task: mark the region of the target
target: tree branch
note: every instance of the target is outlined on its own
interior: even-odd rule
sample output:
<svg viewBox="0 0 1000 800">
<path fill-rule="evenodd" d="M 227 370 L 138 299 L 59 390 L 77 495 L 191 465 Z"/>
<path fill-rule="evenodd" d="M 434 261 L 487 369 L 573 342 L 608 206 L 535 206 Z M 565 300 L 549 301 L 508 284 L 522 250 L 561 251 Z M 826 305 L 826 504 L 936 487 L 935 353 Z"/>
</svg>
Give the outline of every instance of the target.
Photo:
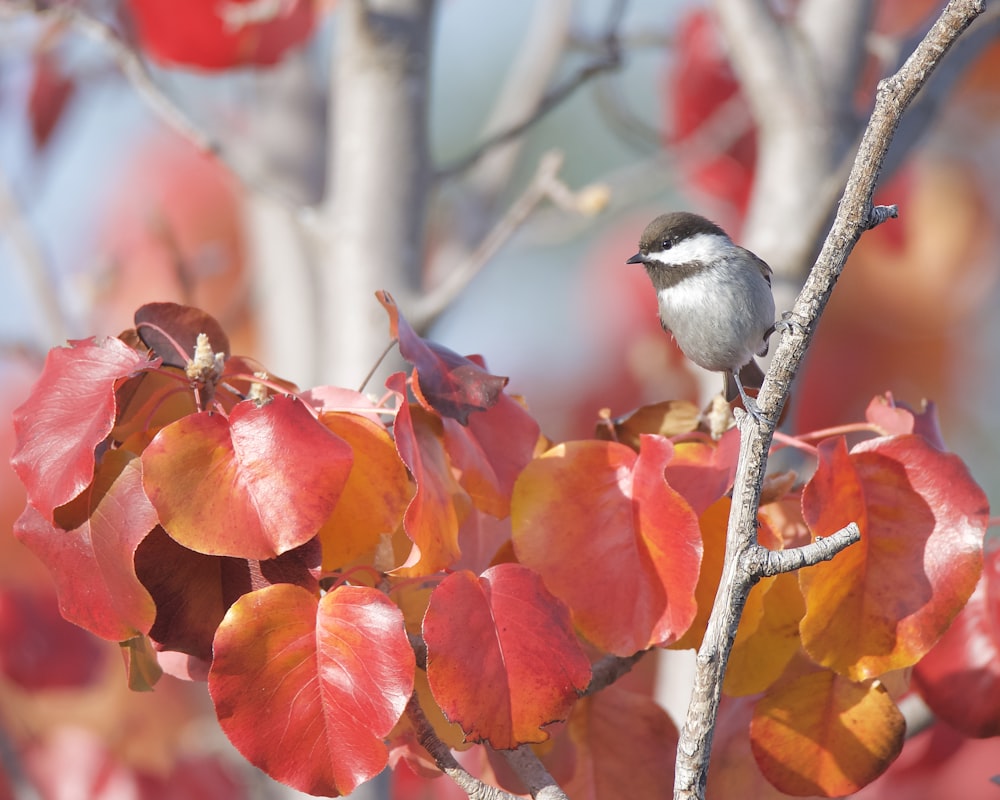
<svg viewBox="0 0 1000 800">
<path fill-rule="evenodd" d="M 758 545 L 752 547 L 746 552 L 744 569 L 752 575 L 764 578 L 796 570 L 830 560 L 837 554 L 849 546 L 860 541 L 861 535 L 857 524 L 852 522 L 846 527 L 827 537 L 818 537 L 808 545 L 779 551 L 775 551 Z"/>
<path fill-rule="evenodd" d="M 0 173 L 0 230 L 5 231 L 13 252 L 13 270 L 19 270 L 26 285 L 30 287 L 40 310 L 44 327 L 43 335 L 37 344 L 43 353 L 51 340 L 61 341 L 69 337 L 64 313 L 59 302 L 59 294 L 54 284 L 54 277 L 43 254 L 42 248 L 29 223 L 25 217 L 4 175 Z"/>
<path fill-rule="evenodd" d="M 862 234 L 886 214 L 873 214 L 871 197 L 899 119 L 957 38 L 984 9 L 984 0 L 952 0 L 899 72 L 879 84 L 874 111 L 862 140 L 836 218 L 814 266 L 794 306 L 792 316 L 799 324 L 787 325 L 757 400 L 767 420 L 777 419 L 820 316 L 851 251 Z M 708 765 L 723 679 L 737 625 L 751 587 L 764 574 L 769 562 L 752 556 L 756 543 L 756 516 L 774 422 L 759 424 L 742 414 L 740 455 L 734 487 L 723 574 L 702 645 L 698 653 L 694 689 L 678 745 L 674 797 L 678 800 L 704 799 Z M 845 547 L 854 533 L 848 526 L 811 554 L 822 555 L 827 547 L 839 544 L 842 535 Z"/>
<path fill-rule="evenodd" d="M 516 796 L 478 780 L 461 766 L 454 757 L 450 750 L 438 737 L 419 704 L 416 694 L 412 694 L 406 709 L 407 716 L 414 728 L 419 743 L 431 755 L 438 767 L 464 791 L 471 800 L 519 800 Z"/>
<path fill-rule="evenodd" d="M 322 308 L 322 330 L 317 344 L 321 353 L 321 380 L 340 385 L 356 385 L 378 358 L 385 343 L 385 316 L 371 298 L 378 289 L 390 290 L 406 308 L 419 292 L 424 256 L 424 240 L 430 188 L 431 168 L 427 124 L 432 29 L 437 0 L 340 0 L 338 12 L 329 102 L 330 157 L 327 163 L 328 196 L 323 206 L 328 243 L 319 272 L 319 301 Z"/>
<path fill-rule="evenodd" d="M 644 650 L 627 657 L 622 657 L 611 655 L 606 655 L 593 664 L 591 681 L 585 691 L 584 696 L 592 695 L 612 684 L 629 672 L 649 651 Z"/>
<path fill-rule="evenodd" d="M 514 750 L 502 751 L 502 755 L 518 776 L 524 780 L 529 789 L 531 796 L 537 800 L 568 800 L 566 795 L 529 746 L 522 745 Z"/>
<path fill-rule="evenodd" d="M 564 209 L 586 214 L 601 210 L 606 200 L 606 190 L 599 186 L 586 187 L 575 193 L 559 179 L 558 174 L 564 162 L 563 153 L 553 149 L 543 155 L 529 184 L 469 257 L 446 275 L 438 285 L 413 302 L 408 317 L 417 332 L 426 330 L 468 285 L 487 263 L 528 219 L 535 210 L 547 199 Z"/>
<path fill-rule="evenodd" d="M 628 0 L 613 0 L 603 34 L 595 39 L 600 45 L 600 50 L 592 60 L 580 68 L 566 80 L 546 93 L 531 113 L 518 122 L 491 135 L 464 157 L 438 171 L 438 178 L 447 178 L 463 172 L 471 167 L 490 151 L 519 137 L 594 77 L 603 73 L 619 69 L 622 63 L 619 29 L 628 4 Z"/>
</svg>

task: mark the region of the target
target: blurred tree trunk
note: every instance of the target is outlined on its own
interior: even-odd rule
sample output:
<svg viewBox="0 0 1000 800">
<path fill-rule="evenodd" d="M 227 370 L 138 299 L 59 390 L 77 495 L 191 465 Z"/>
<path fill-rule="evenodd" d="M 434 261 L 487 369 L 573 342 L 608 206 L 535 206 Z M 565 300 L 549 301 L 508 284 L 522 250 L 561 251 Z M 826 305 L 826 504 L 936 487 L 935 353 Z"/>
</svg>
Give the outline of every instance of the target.
<svg viewBox="0 0 1000 800">
<path fill-rule="evenodd" d="M 385 313 L 372 296 L 378 288 L 392 292 L 404 307 L 420 288 L 426 214 L 431 173 L 427 128 L 431 36 L 435 0 L 344 0 L 339 4 L 329 111 L 331 148 L 327 174 L 327 196 L 321 213 L 326 237 L 318 264 L 319 306 L 322 310 L 319 329 L 320 380 L 354 388 L 359 384 L 389 341 Z"/>
</svg>

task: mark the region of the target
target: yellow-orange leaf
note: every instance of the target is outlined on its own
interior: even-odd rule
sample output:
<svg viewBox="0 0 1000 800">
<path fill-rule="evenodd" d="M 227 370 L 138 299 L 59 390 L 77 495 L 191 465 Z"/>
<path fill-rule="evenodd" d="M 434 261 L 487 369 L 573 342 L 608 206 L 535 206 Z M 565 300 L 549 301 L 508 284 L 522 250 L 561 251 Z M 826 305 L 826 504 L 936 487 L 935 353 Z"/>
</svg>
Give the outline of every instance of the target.
<svg viewBox="0 0 1000 800">
<path fill-rule="evenodd" d="M 383 537 L 391 535 L 402 522 L 402 517 L 414 490 L 405 466 L 399 458 L 394 443 L 385 429 L 361 415 L 343 413 L 322 413 L 319 421 L 351 446 L 354 459 L 352 469 L 333 513 L 323 525 L 318 533 L 322 546 L 322 566 L 324 570 L 338 569 L 366 555 L 375 553 L 383 542 Z M 386 570 L 397 564 L 378 564 L 377 568 Z"/>
<path fill-rule="evenodd" d="M 801 646 L 799 635 L 799 622 L 806 609 L 796 574 L 786 573 L 761 580 L 751 591 L 740 622 L 727 670 L 723 688 L 726 693 L 734 696 L 758 693 L 770 686 L 781 676 L 791 659 Z"/>
<path fill-rule="evenodd" d="M 982 544 L 988 518 L 988 501 L 958 457 L 935 449 L 918 435 L 903 435 L 870 440 L 848 452 L 842 438 L 822 443 L 817 471 L 803 492 L 803 513 L 814 535 L 827 536 L 853 520 L 859 524 L 863 539 L 831 561 L 799 572 L 808 610 L 801 624 L 802 644 L 815 661 L 853 679 L 861 680 L 915 664 L 939 639 L 972 593 L 982 567 Z"/>
<path fill-rule="evenodd" d="M 751 746 L 760 769 L 772 784 L 785 793 L 797 796 L 841 796 L 855 792 L 879 776 L 900 753 L 904 740 L 905 721 L 885 689 L 876 682 L 854 683 L 830 671 L 825 670 L 804 675 L 791 682 L 778 684 L 757 703 L 750 728 Z"/>
</svg>

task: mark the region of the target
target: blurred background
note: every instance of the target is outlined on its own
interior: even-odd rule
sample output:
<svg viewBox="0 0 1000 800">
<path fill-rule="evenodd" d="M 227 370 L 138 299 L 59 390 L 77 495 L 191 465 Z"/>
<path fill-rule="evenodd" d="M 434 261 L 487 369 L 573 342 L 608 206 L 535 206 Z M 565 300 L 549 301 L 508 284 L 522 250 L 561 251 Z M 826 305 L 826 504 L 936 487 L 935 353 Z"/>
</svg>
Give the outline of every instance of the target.
<svg viewBox="0 0 1000 800">
<path fill-rule="evenodd" d="M 768 95 L 752 67 L 769 59 L 765 31 L 739 24 L 731 3 L 626 0 L 378 0 L 385 74 L 366 61 L 360 0 L 210 3 L 203 0 L 95 0 L 64 5 L 0 1 L 0 441 L 5 453 L 14 448 L 9 414 L 24 400 L 49 348 L 70 339 L 119 334 L 142 303 L 167 300 L 197 305 L 218 317 L 237 351 L 304 388 L 332 383 L 357 388 L 390 339 L 373 291 L 387 288 L 419 331 L 461 353 L 478 353 L 521 394 L 551 439 L 591 437 L 600 408 L 619 415 L 645 403 L 678 398 L 704 403 L 718 388 L 718 376 L 697 374 L 660 330 L 652 291 L 642 269 L 625 265 L 645 224 L 662 211 L 685 208 L 710 216 L 773 265 L 779 311 L 790 307 L 829 226 L 879 78 L 895 70 L 941 10 L 934 0 L 778 1 L 762 5 L 780 36 L 801 35 L 816 47 L 815 71 L 784 71 L 788 85 Z M 993 502 L 1000 500 L 1000 439 L 991 400 L 1000 388 L 1000 38 L 995 8 L 960 42 L 901 126 L 875 200 L 899 205 L 900 217 L 865 235 L 847 264 L 795 386 L 784 430 L 797 433 L 860 420 L 873 395 L 887 393 L 915 407 L 934 401 L 948 446 L 964 459 Z M 115 649 L 60 620 L 48 574 L 9 534 L 24 505 L 23 490 L 4 460 L 0 472 L 0 747 L 3 797 L 272 797 L 286 792 L 231 757 L 202 688 L 165 677 L 152 695 L 129 695 Z M 990 742 L 965 743 L 939 726 L 918 738 L 867 797 L 887 797 L 906 782 L 908 797 L 986 797 L 1000 750 Z M 367 388 L 377 393 L 391 362 Z"/>
</svg>

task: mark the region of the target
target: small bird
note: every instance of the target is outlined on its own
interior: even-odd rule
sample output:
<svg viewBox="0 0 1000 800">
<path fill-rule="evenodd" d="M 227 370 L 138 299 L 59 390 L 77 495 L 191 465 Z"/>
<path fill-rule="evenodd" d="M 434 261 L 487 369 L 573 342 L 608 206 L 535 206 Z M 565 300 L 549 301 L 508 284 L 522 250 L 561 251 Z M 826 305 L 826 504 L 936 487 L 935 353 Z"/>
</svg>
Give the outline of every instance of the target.
<svg viewBox="0 0 1000 800">
<path fill-rule="evenodd" d="M 704 217 L 688 212 L 673 212 L 656 217 L 642 232 L 638 252 L 627 260 L 628 264 L 643 264 L 657 293 L 660 321 L 665 331 L 671 334 L 686 357 L 703 369 L 724 373 L 726 400 L 732 400 L 739 394 L 748 413 L 760 423 L 762 415 L 754 400 L 747 395 L 743 383 L 759 389 L 764 375 L 753 356 L 767 354 L 769 337 L 774 331 L 775 308 L 771 288 L 771 270 L 767 263 L 750 251 L 735 244 L 722 228 Z"/>
</svg>

